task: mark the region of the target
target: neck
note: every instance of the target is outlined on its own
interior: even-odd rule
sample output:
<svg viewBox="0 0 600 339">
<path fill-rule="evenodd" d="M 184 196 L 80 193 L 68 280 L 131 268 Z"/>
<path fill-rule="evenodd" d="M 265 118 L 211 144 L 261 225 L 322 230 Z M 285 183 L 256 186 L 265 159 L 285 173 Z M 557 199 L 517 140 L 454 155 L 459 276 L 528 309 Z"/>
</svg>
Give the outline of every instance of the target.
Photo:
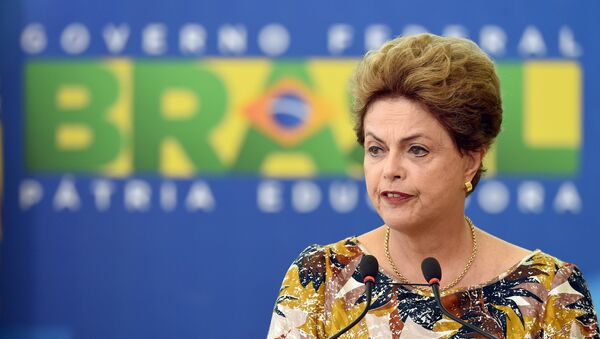
<svg viewBox="0 0 600 339">
<path fill-rule="evenodd" d="M 417 225 L 410 231 L 390 229 L 389 250 L 396 266 L 404 276 L 413 281 L 421 281 L 420 262 L 427 257 L 435 257 L 440 263 L 444 272 L 443 283 L 449 283 L 462 272 L 473 248 L 471 231 L 462 213 L 450 218 L 448 217 L 439 222 L 428 221 L 426 225 Z"/>
</svg>

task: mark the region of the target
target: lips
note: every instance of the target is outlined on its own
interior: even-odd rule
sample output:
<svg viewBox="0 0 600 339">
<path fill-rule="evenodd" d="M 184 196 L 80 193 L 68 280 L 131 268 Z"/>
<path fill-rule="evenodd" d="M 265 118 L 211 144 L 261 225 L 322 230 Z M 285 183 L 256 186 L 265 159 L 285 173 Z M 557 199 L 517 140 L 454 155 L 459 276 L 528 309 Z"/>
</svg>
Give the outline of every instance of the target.
<svg viewBox="0 0 600 339">
<path fill-rule="evenodd" d="M 386 201 L 392 203 L 399 203 L 407 200 L 415 196 L 413 195 L 398 191 L 384 191 L 380 193 L 381 198 Z"/>
</svg>

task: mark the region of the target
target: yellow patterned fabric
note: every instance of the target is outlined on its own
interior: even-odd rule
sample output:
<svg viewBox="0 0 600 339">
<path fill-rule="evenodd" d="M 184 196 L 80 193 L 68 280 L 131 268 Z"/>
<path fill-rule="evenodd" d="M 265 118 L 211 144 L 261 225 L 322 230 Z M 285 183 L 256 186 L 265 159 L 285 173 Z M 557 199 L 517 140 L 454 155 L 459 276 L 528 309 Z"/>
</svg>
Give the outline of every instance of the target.
<svg viewBox="0 0 600 339">
<path fill-rule="evenodd" d="M 596 315 L 587 286 L 579 269 L 540 251 L 534 251 L 511 269 L 484 285 L 450 291 L 442 297 L 442 301 L 448 310 L 458 317 L 485 330 L 498 338 L 600 338 Z M 356 238 L 349 238 L 334 244 L 323 246 L 313 245 L 304 250 L 292 264 L 283 281 L 273 312 L 268 338 L 328 338 L 356 318 L 366 306 L 364 290 L 357 267 L 364 253 Z M 409 287 L 389 285 L 396 282 L 380 270 L 376 278 L 371 309 L 364 319 L 346 334 L 344 338 L 469 338 L 478 337 L 467 328 L 442 315 L 432 295 Z"/>
</svg>

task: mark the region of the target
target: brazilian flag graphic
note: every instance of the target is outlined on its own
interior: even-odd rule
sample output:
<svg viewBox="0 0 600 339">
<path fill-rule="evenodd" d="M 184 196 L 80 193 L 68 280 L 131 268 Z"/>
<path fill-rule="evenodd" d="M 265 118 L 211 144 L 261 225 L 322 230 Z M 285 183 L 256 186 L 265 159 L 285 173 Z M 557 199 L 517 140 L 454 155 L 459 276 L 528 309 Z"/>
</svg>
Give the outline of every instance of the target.
<svg viewBox="0 0 600 339">
<path fill-rule="evenodd" d="M 29 171 L 39 173 L 64 171 L 122 176 L 145 173 L 179 177 L 238 174 L 280 177 L 355 174 L 361 173 L 362 150 L 356 143 L 352 128 L 351 100 L 348 90 L 348 81 L 356 64 L 355 60 L 310 59 L 279 61 L 263 59 L 208 59 L 200 61 L 140 61 L 129 59 L 108 59 L 73 62 L 31 61 L 26 67 L 26 164 Z M 518 63 L 500 63 L 497 69 L 501 78 L 504 107 L 503 133 L 487 157 L 486 164 L 492 174 L 572 176 L 578 172 L 580 163 L 582 102 L 582 83 L 580 65 L 574 61 L 527 61 Z"/>
</svg>

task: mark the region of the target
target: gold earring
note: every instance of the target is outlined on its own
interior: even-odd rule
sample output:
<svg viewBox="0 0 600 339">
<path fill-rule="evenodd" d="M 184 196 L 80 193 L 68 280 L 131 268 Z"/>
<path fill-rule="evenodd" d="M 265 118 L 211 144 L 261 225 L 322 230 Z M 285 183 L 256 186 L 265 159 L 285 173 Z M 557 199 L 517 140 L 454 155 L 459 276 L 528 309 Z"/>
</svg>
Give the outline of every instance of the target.
<svg viewBox="0 0 600 339">
<path fill-rule="evenodd" d="M 472 191 L 473 190 L 473 186 L 471 182 L 472 181 L 467 181 L 466 183 L 465 181 L 464 187 L 465 185 L 465 190 L 467 193 Z"/>
</svg>

